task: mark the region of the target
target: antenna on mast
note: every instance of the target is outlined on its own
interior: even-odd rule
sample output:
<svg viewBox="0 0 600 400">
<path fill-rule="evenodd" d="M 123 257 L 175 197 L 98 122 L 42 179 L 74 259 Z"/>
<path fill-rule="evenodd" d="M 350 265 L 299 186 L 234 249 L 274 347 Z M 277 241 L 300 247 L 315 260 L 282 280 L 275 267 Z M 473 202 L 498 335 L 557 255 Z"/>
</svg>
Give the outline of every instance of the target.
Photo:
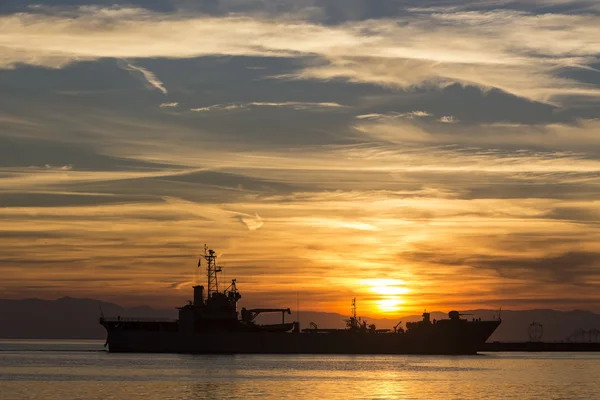
<svg viewBox="0 0 600 400">
<path fill-rule="evenodd" d="M 351 324 L 351 328 L 356 329 L 360 328 L 359 327 L 359 321 L 357 317 L 356 300 L 356 298 L 353 298 L 352 301 L 352 311 Z"/>
<path fill-rule="evenodd" d="M 216 258 L 215 251 L 210 249 L 205 245 L 203 258 L 207 261 L 207 273 L 208 287 L 207 294 L 209 299 L 212 295 L 212 293 L 216 293 L 220 291 L 219 290 L 218 273 L 222 272 L 222 268 L 216 265 Z"/>
</svg>

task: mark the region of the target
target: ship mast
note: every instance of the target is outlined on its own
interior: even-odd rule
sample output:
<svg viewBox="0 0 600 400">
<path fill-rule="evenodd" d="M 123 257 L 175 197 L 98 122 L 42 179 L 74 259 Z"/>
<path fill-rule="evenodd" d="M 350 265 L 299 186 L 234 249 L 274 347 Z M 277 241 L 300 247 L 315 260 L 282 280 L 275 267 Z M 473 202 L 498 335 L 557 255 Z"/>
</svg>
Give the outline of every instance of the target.
<svg viewBox="0 0 600 400">
<path fill-rule="evenodd" d="M 353 329 L 359 329 L 360 325 L 359 320 L 357 316 L 356 302 L 356 298 L 352 298 L 352 316 L 350 320 L 350 328 Z"/>
<path fill-rule="evenodd" d="M 208 249 L 206 245 L 205 246 L 204 258 L 207 262 L 207 267 L 208 289 L 207 294 L 209 299 L 213 295 L 211 294 L 219 292 L 218 279 L 218 273 L 222 272 L 222 268 L 216 265 L 216 259 L 217 257 L 214 250 Z"/>
</svg>

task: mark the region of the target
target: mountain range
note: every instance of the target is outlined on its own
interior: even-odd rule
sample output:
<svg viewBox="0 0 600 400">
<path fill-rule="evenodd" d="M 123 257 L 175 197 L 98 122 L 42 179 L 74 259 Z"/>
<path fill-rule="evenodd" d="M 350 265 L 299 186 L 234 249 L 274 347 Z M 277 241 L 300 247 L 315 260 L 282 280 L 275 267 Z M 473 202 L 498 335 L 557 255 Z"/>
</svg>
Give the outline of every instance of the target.
<svg viewBox="0 0 600 400">
<path fill-rule="evenodd" d="M 134 307 L 123 307 L 116 304 L 93 299 L 80 299 L 64 297 L 56 300 L 27 299 L 21 300 L 0 299 L 0 338 L 23 339 L 105 339 L 105 329 L 97 322 L 101 314 L 108 316 L 155 318 L 177 318 L 177 309 L 157 309 L 146 306 Z M 502 311 L 501 315 L 503 322 L 489 341 L 527 341 L 529 326 L 533 321 L 543 326 L 543 341 L 565 341 L 579 329 L 600 329 L 600 315 L 589 311 L 576 310 L 572 311 L 560 311 L 547 309 Z M 337 313 L 302 311 L 300 315 L 301 328 L 309 328 L 311 322 L 322 328 L 343 328 L 348 317 Z M 378 328 L 392 328 L 401 320 L 403 327 L 406 322 L 421 320 L 421 315 L 408 315 L 395 319 L 363 317 L 370 324 L 376 324 Z M 498 317 L 498 310 L 482 310 L 462 310 L 465 318 L 492 319 Z M 261 316 L 260 323 L 280 322 L 280 314 Z M 432 312 L 431 319 L 447 318 L 446 313 Z M 296 314 L 287 316 L 287 320 L 296 320 Z"/>
</svg>

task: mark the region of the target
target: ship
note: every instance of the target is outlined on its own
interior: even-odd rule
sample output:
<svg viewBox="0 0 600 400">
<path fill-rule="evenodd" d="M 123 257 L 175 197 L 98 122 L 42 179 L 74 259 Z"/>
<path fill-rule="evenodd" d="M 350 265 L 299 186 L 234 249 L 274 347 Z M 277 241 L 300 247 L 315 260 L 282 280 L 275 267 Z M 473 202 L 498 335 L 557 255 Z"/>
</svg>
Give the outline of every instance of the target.
<svg viewBox="0 0 600 400">
<path fill-rule="evenodd" d="M 424 312 L 421 321 L 405 323 L 405 328 L 400 327 L 400 323 L 392 329 L 377 329 L 375 325 L 369 325 L 356 314 L 356 299 L 352 303 L 352 315 L 346 322 L 346 329 L 322 329 L 312 322 L 309 328 L 301 329 L 299 321 L 285 322 L 286 315 L 291 315 L 291 308 L 264 308 L 250 309 L 242 308 L 238 313 L 238 306 L 241 296 L 234 278 L 224 290 L 219 289 L 219 278 L 222 268 L 217 265 L 217 253 L 205 246 L 204 254 L 199 259 L 198 268 L 205 259 L 207 276 L 207 288 L 202 285 L 193 286 L 193 300 L 178 308 L 178 319 L 171 320 L 111 317 L 101 316 L 99 322 L 107 331 L 106 347 L 109 352 L 124 353 L 250 354 L 401 354 L 470 355 L 482 350 L 485 343 L 501 323 L 501 319 L 486 320 L 465 318 L 457 311 L 450 311 L 447 319 L 432 320 L 430 313 Z M 281 314 L 281 324 L 259 324 L 256 317 L 266 313 Z"/>
</svg>

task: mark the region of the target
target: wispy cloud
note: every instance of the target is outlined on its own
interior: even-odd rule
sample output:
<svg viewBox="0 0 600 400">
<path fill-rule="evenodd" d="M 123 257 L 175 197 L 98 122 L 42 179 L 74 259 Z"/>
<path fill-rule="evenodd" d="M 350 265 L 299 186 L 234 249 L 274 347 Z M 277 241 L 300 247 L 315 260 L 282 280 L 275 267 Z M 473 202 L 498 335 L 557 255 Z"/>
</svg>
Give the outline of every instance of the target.
<svg viewBox="0 0 600 400">
<path fill-rule="evenodd" d="M 424 111 L 414 111 L 406 113 L 399 113 L 393 112 L 382 114 L 376 113 L 357 115 L 355 119 L 364 120 L 383 120 L 388 119 L 405 118 L 409 119 L 429 117 L 433 115 Z"/>
<path fill-rule="evenodd" d="M 212 105 L 203 107 L 194 108 L 190 109 L 190 111 L 197 112 L 206 112 L 218 110 L 227 111 L 235 110 L 240 109 L 247 107 L 247 105 L 241 104 L 214 104 L 216 105 Z"/>
<path fill-rule="evenodd" d="M 298 110 L 332 109 L 341 108 L 345 107 L 337 103 L 329 102 L 252 102 L 248 104 L 249 106 L 264 107 L 290 108 Z"/>
<path fill-rule="evenodd" d="M 371 279 L 375 270 L 379 276 L 403 282 L 412 295 L 405 297 L 409 311 L 430 306 L 445 307 L 476 298 L 475 305 L 486 306 L 499 292 L 498 285 L 526 291 L 540 281 L 535 271 L 546 271 L 541 260 L 557 260 L 557 254 L 570 254 L 575 244 L 587 254 L 598 252 L 599 227 L 581 221 L 557 220 L 550 216 L 554 210 L 566 207 L 583 210 L 595 210 L 594 201 L 533 198 L 470 198 L 434 190 L 373 190 L 363 189 L 299 192 L 277 198 L 263 194 L 235 203 L 198 203 L 171 198 L 164 203 L 129 203 L 106 206 L 0 208 L 3 223 L 0 232 L 8 234 L 0 254 L 0 264 L 5 274 L 2 284 L 7 288 L 4 293 L 14 293 L 14 278 L 26 279 L 31 283 L 52 279 L 81 279 L 89 295 L 118 295 L 145 282 L 143 294 L 159 293 L 153 300 L 177 304 L 185 294 L 176 290 L 190 283 L 201 242 L 198 237 L 199 232 L 221 251 L 229 274 L 235 274 L 243 283 L 244 293 L 261 297 L 268 305 L 275 294 L 264 287 L 292 280 L 296 286 L 305 286 L 314 300 L 313 307 L 334 310 L 345 305 L 346 298 L 337 294 L 332 299 L 318 294 L 334 283 L 342 291 L 351 288 L 360 296 L 366 296 L 365 288 L 356 285 L 357 281 Z M 575 268 L 569 281 L 553 281 L 536 289 L 539 296 L 558 296 L 574 282 L 598 279 L 597 268 Z M 29 263 L 23 256 L 30 248 L 30 241 L 17 240 L 17 233 L 46 236 L 36 247 L 36 253 L 44 262 L 79 266 L 73 269 L 48 271 L 45 265 Z M 89 270 L 96 270 L 105 279 L 118 276 L 120 284 L 112 287 L 84 280 Z M 584 294 L 595 305 L 599 300 L 593 289 L 579 286 L 578 293 Z M 467 180 L 482 185 L 474 166 L 463 172 Z M 124 259 L 144 268 L 121 268 L 113 272 L 105 266 L 122 264 Z M 439 285 L 451 281 L 453 275 L 461 275 L 461 285 Z M 270 229 L 260 229 L 260 236 L 247 231 L 262 228 L 266 219 Z M 558 256 L 562 264 L 555 263 L 558 269 L 572 259 Z M 365 242 L 371 250 L 368 257 L 364 257 Z M 181 276 L 181 281 L 173 283 L 173 275 Z M 18 276 L 12 271 L 25 265 Z M 107 257 L 106 247 L 116 250 Z M 62 291 L 70 285 L 58 282 Z M 47 236 L 48 232 L 61 233 L 55 237 Z M 372 307 L 366 299 L 364 307 Z"/>
<path fill-rule="evenodd" d="M 22 63 L 54 68 L 107 57 L 131 61 L 123 67 L 153 90 L 168 93 L 164 83 L 144 66 L 143 58 L 159 58 L 164 82 L 185 85 L 176 102 L 150 102 L 150 109 L 128 108 L 128 102 L 148 95 L 116 85 L 116 90 L 74 91 L 56 101 L 30 112 L 37 92 L 22 90 L 24 112 L 12 104 L 0 117 L 0 238 L 0 292 L 8 296 L 61 296 L 67 294 L 176 305 L 187 299 L 201 245 L 206 242 L 222 252 L 224 265 L 243 282 L 244 301 L 278 305 L 300 287 L 320 310 L 346 310 L 349 292 L 377 312 L 372 293 L 361 284 L 378 275 L 402 284 L 406 309 L 496 305 L 503 294 L 526 293 L 518 307 L 536 304 L 533 297 L 563 299 L 565 309 L 584 300 L 600 311 L 598 260 L 600 237 L 598 198 L 600 183 L 600 122 L 595 119 L 596 65 L 600 48 L 597 14 L 541 14 L 504 10 L 476 11 L 466 6 L 412 10 L 398 16 L 325 25 L 294 18 L 269 18 L 264 14 L 218 17 L 178 12 L 167 14 L 135 9 L 87 7 L 0 16 L 0 68 L 20 68 Z M 543 122 L 531 126 L 514 122 L 503 105 L 546 110 L 554 116 L 566 111 L 490 91 L 448 85 L 454 82 L 500 89 L 528 99 L 569 105 L 587 95 L 586 118 L 571 124 Z M 210 55 L 284 57 L 294 60 L 219 57 L 177 62 L 168 59 Z M 26 78 L 51 75 L 75 84 L 65 72 L 29 70 Z M 494 123 L 478 124 L 467 116 L 492 113 Z M 209 71 L 198 85 L 198 65 Z M 485 2 L 487 8 L 516 2 L 508 1 Z M 50 283 L 54 286 L 34 292 L 27 288 Z M 113 68 L 111 63 L 95 63 L 94 68 Z M 35 243 L 37 261 L 31 258 L 31 243 Z M 249 65 L 264 65 L 265 69 L 247 69 Z M 1 71 L 11 78 L 19 71 Z"/>
<path fill-rule="evenodd" d="M 371 140 L 385 140 L 391 143 L 414 143 L 460 146 L 495 147 L 499 152 L 501 148 L 520 149 L 527 153 L 529 148 L 542 148 L 562 156 L 578 153 L 582 155 L 587 155 L 589 161 L 595 162 L 597 156 L 596 147 L 600 145 L 600 138 L 596 135 L 600 130 L 600 123 L 595 120 L 580 121 L 578 125 L 556 124 L 524 125 L 520 124 L 494 124 L 470 125 L 456 124 L 457 120 L 446 115 L 439 120 L 443 124 L 437 124 L 426 121 L 414 121 L 403 119 L 366 119 L 358 120 L 355 126 L 356 130 Z"/>
<path fill-rule="evenodd" d="M 327 102 L 249 102 L 247 103 L 217 104 L 208 106 L 190 109 L 190 111 L 197 112 L 222 111 L 228 111 L 258 107 L 289 108 L 296 110 L 305 110 L 314 111 L 332 109 L 339 109 L 345 107 L 337 103 Z"/>
<path fill-rule="evenodd" d="M 345 306 L 343 294 L 335 292 L 332 298 L 319 295 L 334 283 L 342 292 L 354 287 L 359 297 L 368 295 L 356 282 L 378 275 L 404 282 L 411 294 L 405 296 L 407 310 L 454 305 L 477 298 L 473 305 L 486 307 L 504 290 L 526 291 L 540 281 L 537 275 L 520 271 L 542 270 L 542 263 L 531 263 L 536 259 L 554 260 L 560 255 L 575 251 L 588 253 L 599 252 L 600 226 L 594 220 L 598 208 L 592 193 L 597 192 L 600 163 L 578 154 L 531 151 L 509 152 L 458 148 L 451 146 L 411 146 L 404 142 L 397 144 L 345 145 L 297 149 L 293 151 L 211 152 L 201 161 L 223 171 L 243 172 L 245 177 L 259 176 L 284 183 L 306 186 L 309 190 L 275 191 L 260 187 L 252 191 L 239 191 L 235 176 L 224 175 L 212 182 L 198 183 L 188 176 L 194 169 L 133 172 L 63 171 L 43 168 L 2 171 L 1 183 L 5 190 L 28 192 L 35 190 L 77 192 L 92 188 L 105 194 L 131 192 L 162 200 L 151 202 L 140 198 L 108 205 L 0 207 L 1 233 L 6 244 L 0 251 L 0 267 L 4 270 L 3 293 L 13 295 L 24 278 L 32 284 L 50 279 L 63 279 L 54 291 L 75 295 L 84 289 L 88 296 L 113 296 L 123 300 L 123 293 L 145 283 L 143 293 L 156 304 L 166 301 L 176 305 L 189 294 L 178 291 L 172 275 L 180 276 L 183 286 L 191 282 L 197 254 L 204 239 L 221 251 L 229 275 L 239 277 L 245 292 L 267 304 L 276 303 L 277 293 L 264 289 L 282 281 L 295 282 L 287 290 L 306 286 L 316 309 L 336 310 Z M 552 282 L 536 289 L 539 295 L 558 297 L 575 281 L 600 279 L 594 268 L 586 268 L 570 281 Z M 27 259 L 31 240 L 18 239 L 24 236 L 45 238 L 36 245 L 36 255 L 45 261 L 79 268 L 50 270 Z M 188 153 L 167 149 L 164 158 L 172 157 L 182 164 L 199 163 L 197 149 L 191 148 Z M 112 286 L 84 280 L 91 269 L 106 279 L 118 277 L 120 284 Z M 581 193 L 560 199 L 557 195 L 577 186 L 577 179 L 595 179 L 586 183 Z M 600 303 L 592 288 L 579 287 L 578 292 L 593 304 Z M 459 285 L 447 285 L 455 275 L 470 276 Z M 71 288 L 66 279 L 79 279 L 86 282 L 82 287 Z M 137 266 L 112 270 L 108 267 L 122 265 L 125 259 Z M 369 257 L 364 258 L 364 244 L 371 249 Z M 365 307 L 377 307 L 365 299 Z M 549 194 L 549 187 L 562 188 Z M 116 250 L 106 256 L 106 247 Z M 314 275 L 323 278 L 315 284 Z M 56 292 L 43 291 L 48 297 Z M 510 260 L 510 268 L 501 266 Z M 272 269 L 276 274 L 263 274 Z"/>
<path fill-rule="evenodd" d="M 128 63 L 125 66 L 125 68 L 132 71 L 136 71 L 141 73 L 143 77 L 147 82 L 149 84 L 156 89 L 160 91 L 167 96 L 168 92 L 164 86 L 163 82 L 158 79 L 154 73 L 144 68 Z"/>
<path fill-rule="evenodd" d="M 73 165 L 69 164 L 70 165 L 57 166 L 53 166 L 49 164 L 45 164 L 44 167 L 48 170 L 49 170 L 69 171 L 73 169 Z"/>
<path fill-rule="evenodd" d="M 197 57 L 207 55 L 230 55 L 296 57 L 317 55 L 327 61 L 316 66 L 309 65 L 283 77 L 330 80 L 337 78 L 404 88 L 425 85 L 446 85 L 453 82 L 477 85 L 484 88 L 497 88 L 532 100 L 558 103 L 563 97 L 580 96 L 600 96 L 600 90 L 595 86 L 564 75 L 564 69 L 590 68 L 597 61 L 600 50 L 600 17 L 592 14 L 571 15 L 553 14 L 536 15 L 513 11 L 463 12 L 457 11 L 409 13 L 394 20 L 381 20 L 350 22 L 337 26 L 324 26 L 306 22 L 283 23 L 267 19 L 236 17 L 213 18 L 201 16 L 161 15 L 142 10 L 95 9 L 75 16 L 39 14 L 15 14 L 0 17 L 2 58 L 0 64 L 6 68 L 21 63 L 57 67 L 80 60 L 114 57 L 132 59 L 146 57 Z M 166 89 L 155 75 L 141 67 L 131 66 L 134 70 L 139 71 L 152 86 L 166 94 Z"/>
<path fill-rule="evenodd" d="M 252 231 L 260 229 L 264 224 L 264 222 L 262 218 L 256 213 L 253 217 L 248 216 L 244 216 L 240 217 L 240 219 L 248 228 L 248 229 Z"/>
<path fill-rule="evenodd" d="M 442 116 L 439 121 L 443 123 L 455 123 L 459 122 L 455 117 L 451 116 Z"/>
</svg>

